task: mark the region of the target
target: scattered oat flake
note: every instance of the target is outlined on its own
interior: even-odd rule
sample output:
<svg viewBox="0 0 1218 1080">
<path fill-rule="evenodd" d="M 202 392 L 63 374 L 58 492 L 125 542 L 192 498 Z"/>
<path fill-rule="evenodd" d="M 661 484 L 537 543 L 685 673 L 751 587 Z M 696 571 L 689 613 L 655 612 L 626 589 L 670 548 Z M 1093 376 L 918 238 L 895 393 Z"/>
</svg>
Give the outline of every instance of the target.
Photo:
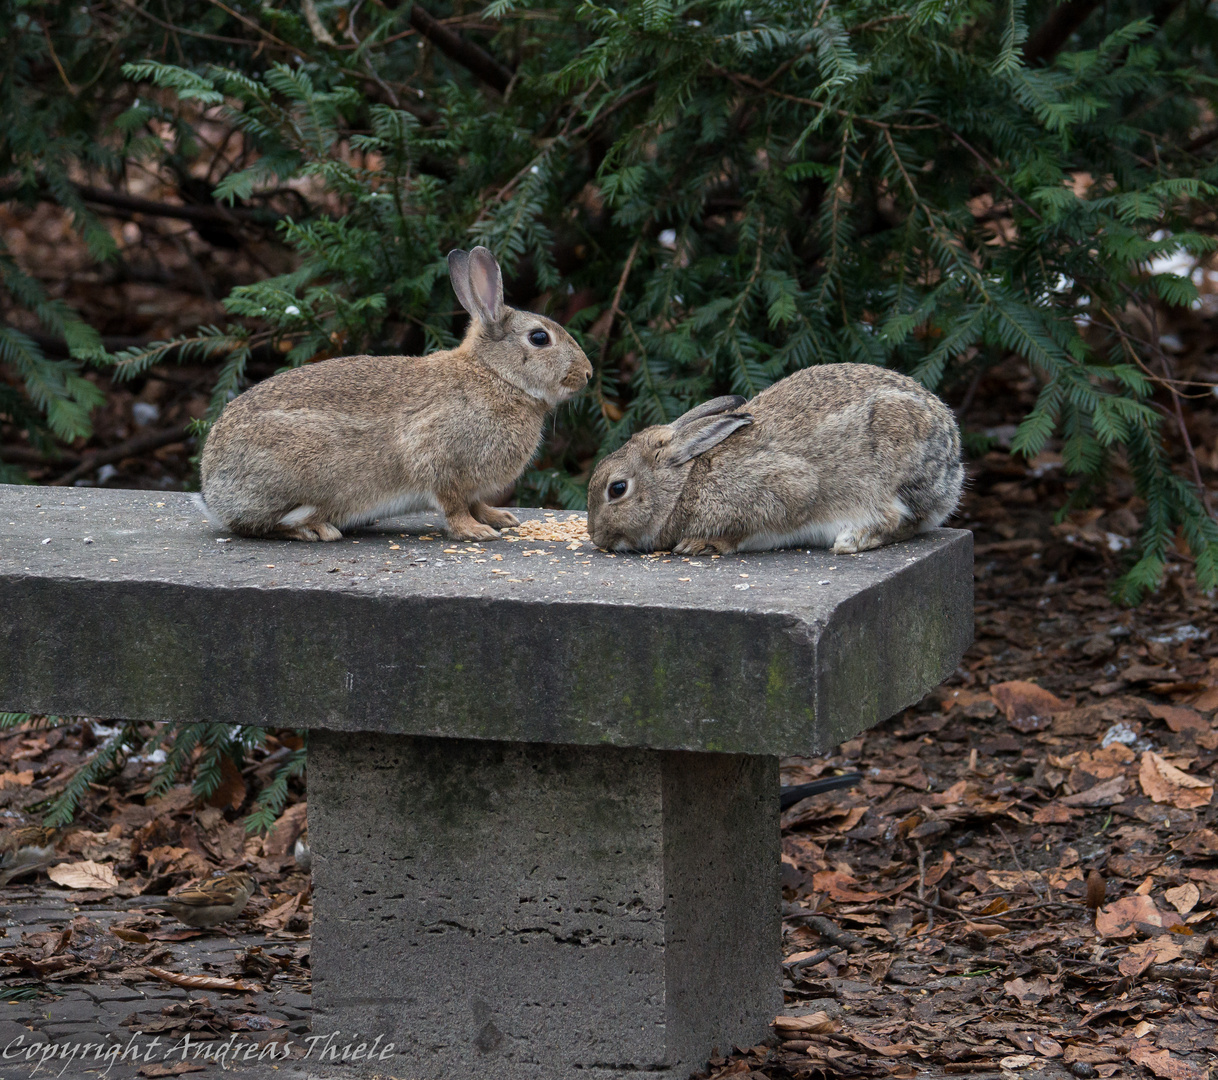
<svg viewBox="0 0 1218 1080">
<path fill-rule="evenodd" d="M 525 521 L 509 530 L 518 534 L 520 538 L 553 542 L 564 542 L 568 544 L 568 550 L 577 550 L 579 544 L 592 541 L 587 530 L 587 516 L 571 514 L 566 521 L 560 521 L 551 514 L 541 521 L 533 520 Z"/>
</svg>

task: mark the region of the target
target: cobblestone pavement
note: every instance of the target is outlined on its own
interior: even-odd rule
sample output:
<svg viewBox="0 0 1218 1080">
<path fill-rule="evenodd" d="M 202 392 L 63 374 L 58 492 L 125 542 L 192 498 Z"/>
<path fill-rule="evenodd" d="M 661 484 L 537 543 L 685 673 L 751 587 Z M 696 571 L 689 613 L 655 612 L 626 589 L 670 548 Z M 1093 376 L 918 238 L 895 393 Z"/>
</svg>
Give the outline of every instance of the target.
<svg viewBox="0 0 1218 1080">
<path fill-rule="evenodd" d="M 45 982 L 46 992 L 0 998 L 0 1079 L 105 1077 L 109 1080 L 171 1075 L 265 1077 L 280 1080 L 325 1080 L 351 1075 L 348 1069 L 316 1061 L 325 1039 L 310 1042 L 310 996 L 298 981 L 274 975 L 260 992 L 222 992 L 181 988 L 149 977 L 141 980 L 104 973 L 93 981 Z M 19 942 L 22 934 L 63 930 L 80 914 L 107 928 L 132 914 L 120 899 L 81 905 L 74 896 L 45 883 L 31 886 L 13 885 L 0 891 L 0 923 L 6 934 L 0 941 L 0 958 L 7 944 Z M 262 934 L 249 933 L 237 922 L 235 935 L 213 932 L 184 941 L 164 943 L 171 955 L 159 965 L 184 974 L 200 974 L 231 967 L 236 954 L 251 946 L 283 945 Z M 176 1006 L 178 1011 L 210 1008 L 225 1014 L 249 1015 L 251 1030 L 224 1033 L 218 1036 L 195 1032 L 185 1044 L 183 1030 L 139 1033 L 125 1022 L 135 1013 L 145 1025 L 165 1020 L 163 1010 Z M 409 1076 L 395 1062 L 392 1072 L 365 1071 L 363 1075 L 392 1080 Z M 11 993 L 14 982 L 32 981 L 9 978 L 1 985 L 0 994 Z M 267 1047 L 270 1042 L 291 1044 L 287 1053 Z M 284 1024 L 270 1030 L 256 1030 L 268 1020 Z M 211 1048 L 211 1059 L 205 1058 L 200 1047 Z M 195 1069 L 183 1069 L 182 1058 Z"/>
</svg>

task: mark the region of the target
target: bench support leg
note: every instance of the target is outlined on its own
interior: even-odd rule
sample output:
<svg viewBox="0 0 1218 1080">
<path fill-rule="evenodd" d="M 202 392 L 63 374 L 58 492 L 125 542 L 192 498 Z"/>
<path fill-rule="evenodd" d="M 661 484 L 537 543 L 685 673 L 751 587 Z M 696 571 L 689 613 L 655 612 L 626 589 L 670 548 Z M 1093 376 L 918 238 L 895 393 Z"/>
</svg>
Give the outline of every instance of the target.
<svg viewBox="0 0 1218 1080">
<path fill-rule="evenodd" d="M 774 757 L 479 741 L 315 731 L 310 740 L 309 799 L 315 887 L 313 935 L 313 1035 L 341 1032 L 334 1045 L 382 1036 L 418 1080 L 462 1080 L 479 1075 L 504 1080 L 614 1080 L 650 1072 L 680 1080 L 703 1068 L 712 1050 L 762 1041 L 781 1005 L 778 767 Z"/>
</svg>

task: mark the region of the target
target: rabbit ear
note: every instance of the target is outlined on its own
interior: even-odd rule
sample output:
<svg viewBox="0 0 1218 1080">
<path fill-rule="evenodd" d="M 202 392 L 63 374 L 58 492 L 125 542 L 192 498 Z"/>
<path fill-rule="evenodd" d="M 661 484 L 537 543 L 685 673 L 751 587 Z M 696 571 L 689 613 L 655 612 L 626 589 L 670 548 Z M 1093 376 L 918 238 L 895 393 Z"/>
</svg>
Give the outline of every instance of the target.
<svg viewBox="0 0 1218 1080">
<path fill-rule="evenodd" d="M 469 252 L 469 281 L 471 297 L 475 309 L 471 309 L 483 323 L 496 324 L 504 318 L 503 282 L 499 266 L 490 250 L 479 245 Z"/>
<path fill-rule="evenodd" d="M 461 249 L 454 249 L 447 255 L 450 277 L 450 282 L 460 304 L 470 315 L 476 317 L 477 313 L 472 301 L 469 284 L 469 254 Z"/>
<path fill-rule="evenodd" d="M 672 465 L 680 465 L 704 453 L 720 443 L 735 431 L 753 422 L 753 417 L 747 413 L 709 416 L 700 422 L 691 422 L 674 431 L 673 437 L 664 453 L 665 463 Z"/>
<path fill-rule="evenodd" d="M 746 398 L 736 395 L 728 395 L 715 398 L 693 408 L 674 421 L 670 425 L 674 431 L 679 431 L 694 421 L 710 416 L 731 411 L 738 408 L 745 403 Z"/>
</svg>

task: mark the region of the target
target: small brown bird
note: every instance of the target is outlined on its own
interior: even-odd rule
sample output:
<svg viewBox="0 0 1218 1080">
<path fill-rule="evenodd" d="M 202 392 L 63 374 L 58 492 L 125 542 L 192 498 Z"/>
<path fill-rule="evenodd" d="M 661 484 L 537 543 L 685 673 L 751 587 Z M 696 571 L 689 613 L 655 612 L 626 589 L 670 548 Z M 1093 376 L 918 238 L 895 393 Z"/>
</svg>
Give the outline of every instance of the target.
<svg viewBox="0 0 1218 1080">
<path fill-rule="evenodd" d="M 190 927 L 211 927 L 235 918 L 244 908 L 256 886 L 254 879 L 248 872 L 234 871 L 192 886 L 166 897 L 140 897 L 135 900 L 138 906 L 163 908 Z"/>
<path fill-rule="evenodd" d="M 0 866 L 9 867 L 45 862 L 53 857 L 60 830 L 55 828 L 36 826 L 24 826 L 5 833 L 0 839 Z"/>
<path fill-rule="evenodd" d="M 11 882 L 43 870 L 56 860 L 55 846 L 63 831 L 59 829 L 36 826 L 24 826 L 5 833 L 0 839 L 0 887 L 6 886 Z"/>
</svg>

